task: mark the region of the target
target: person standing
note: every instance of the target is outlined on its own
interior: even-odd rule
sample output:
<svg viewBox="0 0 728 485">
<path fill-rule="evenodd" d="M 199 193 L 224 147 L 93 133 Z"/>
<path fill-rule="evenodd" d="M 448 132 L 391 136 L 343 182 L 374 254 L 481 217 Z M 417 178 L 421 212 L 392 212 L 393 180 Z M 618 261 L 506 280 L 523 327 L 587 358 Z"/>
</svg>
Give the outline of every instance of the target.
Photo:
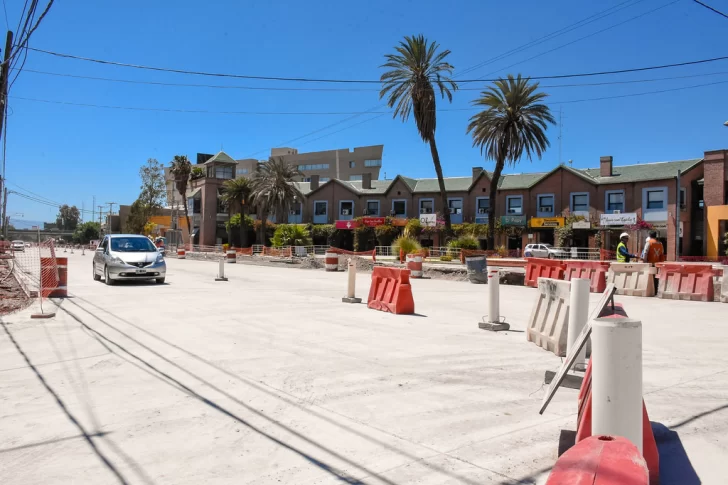
<svg viewBox="0 0 728 485">
<path fill-rule="evenodd" d="M 643 260 L 648 263 L 654 265 L 657 263 L 664 262 L 665 260 L 664 248 L 662 244 L 657 238 L 657 232 L 653 230 L 649 234 L 649 238 L 646 243 L 643 253 Z M 657 294 L 659 287 L 659 283 L 658 278 L 654 278 L 655 294 Z"/>
<path fill-rule="evenodd" d="M 620 242 L 617 247 L 617 252 L 616 257 L 618 263 L 629 263 L 631 259 L 636 259 L 637 256 L 629 253 L 626 246 L 629 240 L 629 234 L 623 232 L 620 236 Z"/>
</svg>

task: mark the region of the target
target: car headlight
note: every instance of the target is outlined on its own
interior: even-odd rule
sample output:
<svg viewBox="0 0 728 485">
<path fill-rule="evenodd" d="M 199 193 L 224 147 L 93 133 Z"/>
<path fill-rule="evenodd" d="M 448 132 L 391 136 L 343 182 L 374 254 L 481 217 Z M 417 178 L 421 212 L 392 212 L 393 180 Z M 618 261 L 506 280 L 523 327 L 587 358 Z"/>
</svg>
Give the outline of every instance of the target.
<svg viewBox="0 0 728 485">
<path fill-rule="evenodd" d="M 118 264 L 125 264 L 123 260 L 116 256 L 111 256 L 110 258 L 110 262 Z"/>
<path fill-rule="evenodd" d="M 160 263 L 164 262 L 164 257 L 160 252 L 157 256 L 156 261 L 156 263 Z"/>
</svg>

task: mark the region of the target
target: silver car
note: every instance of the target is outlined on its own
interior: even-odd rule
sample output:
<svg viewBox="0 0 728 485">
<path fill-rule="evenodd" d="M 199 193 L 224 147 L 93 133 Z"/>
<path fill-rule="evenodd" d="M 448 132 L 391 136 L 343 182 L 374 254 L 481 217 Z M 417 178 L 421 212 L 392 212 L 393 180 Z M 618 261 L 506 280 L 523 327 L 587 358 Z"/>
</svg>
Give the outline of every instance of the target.
<svg viewBox="0 0 728 485">
<path fill-rule="evenodd" d="M 113 285 L 116 280 L 154 280 L 159 284 L 164 284 L 166 273 L 166 264 L 163 256 L 148 238 L 140 235 L 124 234 L 106 235 L 96 250 L 93 259 L 93 279 L 100 282 L 102 275 L 107 285 Z"/>
</svg>

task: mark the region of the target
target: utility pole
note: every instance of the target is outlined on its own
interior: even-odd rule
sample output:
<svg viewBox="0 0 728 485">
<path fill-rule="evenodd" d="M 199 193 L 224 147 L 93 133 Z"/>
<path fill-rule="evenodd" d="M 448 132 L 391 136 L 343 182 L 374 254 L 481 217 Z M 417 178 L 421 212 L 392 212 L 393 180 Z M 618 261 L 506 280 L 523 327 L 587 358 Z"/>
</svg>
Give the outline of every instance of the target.
<svg viewBox="0 0 728 485">
<path fill-rule="evenodd" d="M 99 209 L 98 214 L 99 214 L 98 217 L 99 225 L 103 224 L 102 223 L 102 212 L 103 206 L 101 205 L 97 205 L 99 206 L 95 206 Z"/>
<path fill-rule="evenodd" d="M 558 136 L 559 142 L 559 165 L 561 165 L 562 161 L 562 134 L 563 130 L 562 115 L 562 109 L 560 106 L 559 111 L 559 138 Z"/>
<path fill-rule="evenodd" d="M 107 202 L 105 203 L 109 205 L 108 229 L 108 233 L 111 234 L 113 233 L 112 228 L 111 220 L 111 216 L 113 211 L 113 205 L 117 204 L 114 202 Z"/>
<path fill-rule="evenodd" d="M 2 219 L 3 225 L 3 235 L 6 240 L 7 236 L 8 223 L 9 223 L 7 215 L 7 202 L 8 192 L 7 187 L 4 187 L 4 191 L 2 208 L 3 220 Z"/>
<path fill-rule="evenodd" d="M 92 215 L 91 222 L 95 222 L 96 218 L 96 211 L 95 213 L 96 207 L 95 196 L 93 196 L 92 203 Z"/>
<path fill-rule="evenodd" d="M 12 48 L 13 36 L 12 30 L 7 32 L 3 63 L 0 69 L 0 139 L 2 136 L 4 127 L 5 115 L 7 111 L 7 94 L 8 80 L 10 69 L 10 56 Z M 5 176 L 5 159 L 3 154 L 2 169 L 0 176 L 0 190 L 4 195 L 4 201 L 0 218 L 3 228 L 5 236 L 6 235 L 7 217 L 6 207 L 7 191 Z"/>
</svg>

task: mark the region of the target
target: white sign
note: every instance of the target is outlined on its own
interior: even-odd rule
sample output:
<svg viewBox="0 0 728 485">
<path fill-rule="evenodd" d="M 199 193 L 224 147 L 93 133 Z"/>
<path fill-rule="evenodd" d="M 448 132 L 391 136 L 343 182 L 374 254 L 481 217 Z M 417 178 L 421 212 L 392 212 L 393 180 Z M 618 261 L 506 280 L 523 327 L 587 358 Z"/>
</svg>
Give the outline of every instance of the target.
<svg viewBox="0 0 728 485">
<path fill-rule="evenodd" d="M 420 214 L 420 224 L 424 227 L 435 227 L 436 225 L 436 214 L 432 214 L 431 213 L 427 214 Z"/>
<path fill-rule="evenodd" d="M 576 221 L 572 223 L 572 228 L 575 229 L 590 229 L 592 224 L 588 221 Z"/>
<path fill-rule="evenodd" d="M 600 214 L 600 225 L 605 226 L 618 226 L 633 225 L 637 223 L 637 217 L 636 213 L 623 213 L 619 214 Z"/>
</svg>

